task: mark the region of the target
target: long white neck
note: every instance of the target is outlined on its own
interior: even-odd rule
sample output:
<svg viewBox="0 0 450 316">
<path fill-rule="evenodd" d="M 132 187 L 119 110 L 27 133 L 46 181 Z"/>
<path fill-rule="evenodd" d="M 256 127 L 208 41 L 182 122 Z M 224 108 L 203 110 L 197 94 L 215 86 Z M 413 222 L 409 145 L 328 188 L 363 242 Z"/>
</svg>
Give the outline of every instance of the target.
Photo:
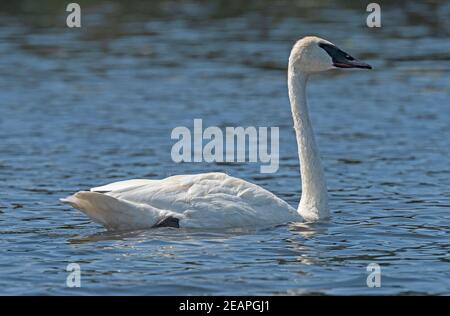
<svg viewBox="0 0 450 316">
<path fill-rule="evenodd" d="M 306 98 L 306 84 L 308 79 L 308 75 L 294 70 L 294 66 L 290 64 L 288 71 L 288 87 L 292 113 L 298 148 L 302 187 L 302 193 L 300 203 L 298 209 L 299 214 L 307 221 L 315 221 L 325 218 L 329 216 L 328 203 L 327 187 L 318 149 L 315 142 L 314 135 L 309 116 Z"/>
</svg>

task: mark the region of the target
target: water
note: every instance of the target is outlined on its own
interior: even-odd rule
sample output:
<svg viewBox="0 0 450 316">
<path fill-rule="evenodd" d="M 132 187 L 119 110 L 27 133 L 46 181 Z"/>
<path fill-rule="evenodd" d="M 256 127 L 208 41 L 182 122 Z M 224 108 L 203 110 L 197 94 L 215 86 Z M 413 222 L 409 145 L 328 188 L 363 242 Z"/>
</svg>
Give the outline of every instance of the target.
<svg viewBox="0 0 450 316">
<path fill-rule="evenodd" d="M 449 3 L 442 0 L 420 5 L 405 1 L 401 9 L 382 3 L 382 29 L 365 28 L 365 7 L 347 2 L 303 2 L 297 7 L 271 4 L 270 11 L 260 4 L 234 5 L 218 2 L 177 3 L 162 1 L 140 6 L 138 1 L 121 2 L 122 6 L 104 2 L 83 7 L 83 27 L 79 30 L 64 28 L 65 9 L 45 0 L 38 8 L 29 1 L 18 1 L 0 6 L 0 294 L 190 294 L 450 294 L 449 242 L 450 218 L 450 110 Z M 308 90 L 312 117 L 328 180 L 332 220 L 318 224 L 293 224 L 263 230 L 207 231 L 163 229 L 122 233 L 107 232 L 79 212 L 59 203 L 58 199 L 82 189 L 128 178 L 159 178 L 182 173 L 223 171 L 261 185 L 296 206 L 299 200 L 300 184 L 297 153 L 287 95 L 285 69 L 290 47 L 296 38 L 312 33 L 327 38 L 355 56 L 374 65 L 373 71 L 336 71 L 312 80 Z M 194 118 L 202 118 L 205 126 L 280 126 L 280 171 L 270 175 L 259 174 L 259 164 L 175 164 L 170 160 L 171 130 L 178 125 L 192 127 Z M 81 289 L 66 288 L 67 264 L 79 263 L 82 271 Z M 381 288 L 366 287 L 367 266 L 371 263 L 378 263 L 382 268 Z"/>
</svg>

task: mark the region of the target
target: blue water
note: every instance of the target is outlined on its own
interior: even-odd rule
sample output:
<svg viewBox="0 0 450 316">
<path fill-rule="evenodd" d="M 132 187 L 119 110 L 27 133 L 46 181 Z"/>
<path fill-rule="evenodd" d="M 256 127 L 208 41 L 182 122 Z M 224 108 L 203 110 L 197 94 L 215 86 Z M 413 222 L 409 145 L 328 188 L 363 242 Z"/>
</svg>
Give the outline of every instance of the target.
<svg viewBox="0 0 450 316">
<path fill-rule="evenodd" d="M 345 1 L 292 8 L 281 5 L 272 10 L 252 6 L 239 9 L 193 2 L 173 7 L 167 1 L 157 2 L 158 13 L 141 12 L 136 6 L 117 6 L 104 3 L 84 9 L 83 27 L 79 30 L 64 28 L 65 9 L 43 7 L 32 14 L 23 13 L 31 8 L 0 8 L 0 294 L 98 294 L 183 295 L 206 294 L 450 294 L 449 236 L 450 228 L 450 78 L 449 5 L 445 1 L 427 5 L 406 4 L 401 8 L 383 6 L 383 27 L 371 30 L 365 26 L 365 7 L 351 6 Z M 57 200 L 79 190 L 129 178 L 161 178 L 175 174 L 221 171 L 267 188 L 296 207 L 301 193 L 297 152 L 287 94 L 285 69 L 291 45 L 297 38 L 310 34 L 320 35 L 375 67 L 372 71 L 336 71 L 313 79 L 308 90 L 311 114 L 328 182 L 332 220 L 316 224 L 293 224 L 261 230 L 202 231 L 167 228 L 123 233 L 108 232 L 79 212 Z M 280 130 L 280 168 L 276 174 L 259 174 L 259 164 L 173 163 L 170 156 L 172 129 L 177 126 L 192 127 L 194 118 L 202 118 L 204 126 L 278 126 Z M 67 264 L 78 263 L 81 268 L 81 288 L 66 287 Z M 377 262 L 381 268 L 381 288 L 368 288 L 366 265 Z"/>
</svg>

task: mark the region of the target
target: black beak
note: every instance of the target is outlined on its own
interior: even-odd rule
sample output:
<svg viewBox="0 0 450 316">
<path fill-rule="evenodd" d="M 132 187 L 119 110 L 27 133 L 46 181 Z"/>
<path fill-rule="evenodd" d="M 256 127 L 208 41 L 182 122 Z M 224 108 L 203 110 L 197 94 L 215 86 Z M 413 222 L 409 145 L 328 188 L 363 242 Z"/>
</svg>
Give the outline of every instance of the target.
<svg viewBox="0 0 450 316">
<path fill-rule="evenodd" d="M 345 60 L 338 60 L 340 59 L 333 60 L 333 64 L 335 67 L 342 68 L 355 68 L 372 69 L 372 67 L 368 64 L 353 58 L 352 56 L 353 59 L 351 60 L 343 59 Z"/>
<path fill-rule="evenodd" d="M 368 64 L 358 60 L 354 58 L 345 52 L 334 46 L 327 43 L 320 43 L 319 46 L 325 50 L 331 58 L 334 66 L 340 68 L 355 68 L 372 69 L 372 67 Z"/>
</svg>

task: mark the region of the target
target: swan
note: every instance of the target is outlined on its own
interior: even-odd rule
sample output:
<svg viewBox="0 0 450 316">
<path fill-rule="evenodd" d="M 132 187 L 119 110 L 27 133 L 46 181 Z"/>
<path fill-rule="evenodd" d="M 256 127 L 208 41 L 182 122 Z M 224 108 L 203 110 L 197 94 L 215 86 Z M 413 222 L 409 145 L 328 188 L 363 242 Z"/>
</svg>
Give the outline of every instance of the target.
<svg viewBox="0 0 450 316">
<path fill-rule="evenodd" d="M 299 205 L 296 209 L 264 188 L 241 179 L 221 173 L 207 173 L 191 175 L 178 175 L 158 180 L 137 179 L 117 182 L 93 188 L 88 191 L 81 191 L 61 200 L 84 213 L 94 221 L 102 225 L 109 230 L 130 230 L 157 227 L 200 228 L 216 229 L 273 226 L 290 222 L 307 221 L 318 221 L 329 217 L 328 199 L 326 182 L 308 112 L 305 88 L 311 74 L 322 72 L 335 68 L 362 68 L 371 69 L 371 66 L 354 58 L 330 42 L 315 36 L 307 36 L 297 41 L 291 50 L 288 66 L 288 91 L 298 148 L 302 191 Z"/>
</svg>

